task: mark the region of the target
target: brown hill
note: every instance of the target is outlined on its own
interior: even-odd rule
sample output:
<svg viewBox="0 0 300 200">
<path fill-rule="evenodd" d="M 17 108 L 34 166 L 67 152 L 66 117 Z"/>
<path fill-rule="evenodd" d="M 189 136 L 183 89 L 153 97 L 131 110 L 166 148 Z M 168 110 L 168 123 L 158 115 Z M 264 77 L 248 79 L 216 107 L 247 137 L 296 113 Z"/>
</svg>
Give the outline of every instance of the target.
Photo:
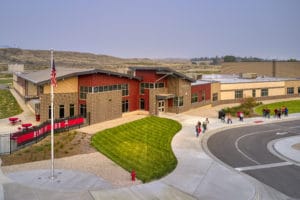
<svg viewBox="0 0 300 200">
<path fill-rule="evenodd" d="M 55 62 L 57 66 L 65 67 L 88 68 L 99 68 L 112 69 L 125 68 L 129 65 L 157 65 L 161 63 L 153 60 L 147 59 L 127 59 L 119 58 L 111 56 L 103 55 L 98 55 L 90 53 L 85 53 L 66 51 L 55 51 L 54 54 Z M 2 48 L 0 51 L 0 71 L 6 71 L 8 64 L 24 64 L 26 70 L 32 70 L 41 69 L 49 67 L 50 63 L 50 51 L 46 50 L 26 50 L 15 48 Z"/>
</svg>

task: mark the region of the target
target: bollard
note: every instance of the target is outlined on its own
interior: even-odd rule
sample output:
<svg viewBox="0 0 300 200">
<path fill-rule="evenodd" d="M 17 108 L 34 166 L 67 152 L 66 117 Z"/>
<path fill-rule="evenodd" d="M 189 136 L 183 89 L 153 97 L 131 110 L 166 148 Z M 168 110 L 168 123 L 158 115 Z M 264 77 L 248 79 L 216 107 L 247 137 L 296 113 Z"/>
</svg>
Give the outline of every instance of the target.
<svg viewBox="0 0 300 200">
<path fill-rule="evenodd" d="M 136 175 L 136 174 L 135 170 L 132 170 L 131 173 L 131 177 L 132 181 L 135 181 Z"/>
</svg>

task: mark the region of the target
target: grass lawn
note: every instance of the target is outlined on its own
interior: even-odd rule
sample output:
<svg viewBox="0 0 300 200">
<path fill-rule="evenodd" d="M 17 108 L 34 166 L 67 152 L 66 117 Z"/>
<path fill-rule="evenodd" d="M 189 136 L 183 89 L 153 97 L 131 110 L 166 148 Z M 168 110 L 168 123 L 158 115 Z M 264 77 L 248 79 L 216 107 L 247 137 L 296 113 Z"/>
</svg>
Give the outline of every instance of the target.
<svg viewBox="0 0 300 200">
<path fill-rule="evenodd" d="M 255 108 L 255 112 L 261 115 L 262 115 L 262 112 L 263 108 L 267 108 L 270 109 L 271 113 L 273 113 L 275 108 L 282 108 L 280 107 L 284 106 L 288 108 L 288 112 L 289 114 L 294 113 L 300 113 L 300 100 L 290 100 L 292 101 L 287 101 L 279 102 L 268 104 L 263 104 Z"/>
<path fill-rule="evenodd" d="M 22 111 L 21 107 L 20 107 L 15 99 L 9 90 L 1 90 L 0 88 L 0 119 L 1 119 L 13 116 L 21 113 Z"/>
<path fill-rule="evenodd" d="M 181 124 L 173 120 L 151 116 L 116 127 L 99 132 L 92 137 L 92 145 L 98 150 L 125 169 L 130 172 L 133 168 L 136 172 L 137 178 L 145 182 L 160 178 L 174 170 L 177 164 L 177 160 L 171 148 L 171 141 L 173 137 L 181 128 Z"/>
<path fill-rule="evenodd" d="M 12 79 L 0 79 L 0 84 L 8 85 L 12 84 Z"/>
</svg>

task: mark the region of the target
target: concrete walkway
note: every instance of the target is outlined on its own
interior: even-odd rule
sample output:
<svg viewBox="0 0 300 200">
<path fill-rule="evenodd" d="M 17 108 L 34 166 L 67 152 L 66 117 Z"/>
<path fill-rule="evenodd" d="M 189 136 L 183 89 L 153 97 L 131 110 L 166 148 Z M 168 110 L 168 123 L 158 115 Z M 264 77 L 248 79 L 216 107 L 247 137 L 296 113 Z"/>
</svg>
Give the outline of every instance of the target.
<svg viewBox="0 0 300 200">
<path fill-rule="evenodd" d="M 179 121 L 182 125 L 182 130 L 176 134 L 172 141 L 172 148 L 178 160 L 178 165 L 174 171 L 162 179 L 146 184 L 136 185 L 125 188 L 111 188 L 109 184 L 100 178 L 91 176 L 89 173 L 75 172 L 63 170 L 57 172 L 58 179 L 52 180 L 47 176 L 47 172 L 36 170 L 9 174 L 9 178 L 3 175 L 0 169 L 0 200 L 4 199 L 30 199 L 34 200 L 47 199 L 115 199 L 159 199 L 163 200 L 168 199 L 236 199 L 289 199 L 285 195 L 259 182 L 252 178 L 234 170 L 213 159 L 206 150 L 205 142 L 209 136 L 220 130 L 246 125 L 255 125 L 257 121 L 264 123 L 279 121 L 278 119 L 266 119 L 261 117 L 253 118 L 246 118 L 243 123 L 234 119 L 233 124 L 228 125 L 221 122 L 215 118 L 209 118 L 208 132 L 197 139 L 194 134 L 194 126 L 197 121 L 204 121 L 203 112 L 195 116 L 188 112 L 181 114 L 173 114 L 165 113 L 160 117 L 167 117 Z M 295 137 L 291 143 L 287 139 L 276 141 L 274 148 L 284 156 L 289 156 L 289 159 L 294 159 L 295 153 L 299 154 L 298 150 L 291 146 L 300 143 L 300 137 Z M 292 114 L 287 118 L 283 118 L 281 121 L 300 118 L 300 114 Z M 118 123 L 111 123 L 117 125 L 122 120 L 118 119 Z"/>
</svg>

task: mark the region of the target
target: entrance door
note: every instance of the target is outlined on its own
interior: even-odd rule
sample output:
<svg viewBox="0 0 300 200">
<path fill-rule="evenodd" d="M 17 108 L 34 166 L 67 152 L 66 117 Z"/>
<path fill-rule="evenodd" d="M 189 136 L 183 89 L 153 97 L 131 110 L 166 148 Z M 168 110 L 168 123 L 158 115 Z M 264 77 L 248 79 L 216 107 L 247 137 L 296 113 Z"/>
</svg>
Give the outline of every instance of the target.
<svg viewBox="0 0 300 200">
<path fill-rule="evenodd" d="M 159 100 L 158 103 L 158 112 L 165 112 L 165 101 L 163 100 Z"/>
</svg>

